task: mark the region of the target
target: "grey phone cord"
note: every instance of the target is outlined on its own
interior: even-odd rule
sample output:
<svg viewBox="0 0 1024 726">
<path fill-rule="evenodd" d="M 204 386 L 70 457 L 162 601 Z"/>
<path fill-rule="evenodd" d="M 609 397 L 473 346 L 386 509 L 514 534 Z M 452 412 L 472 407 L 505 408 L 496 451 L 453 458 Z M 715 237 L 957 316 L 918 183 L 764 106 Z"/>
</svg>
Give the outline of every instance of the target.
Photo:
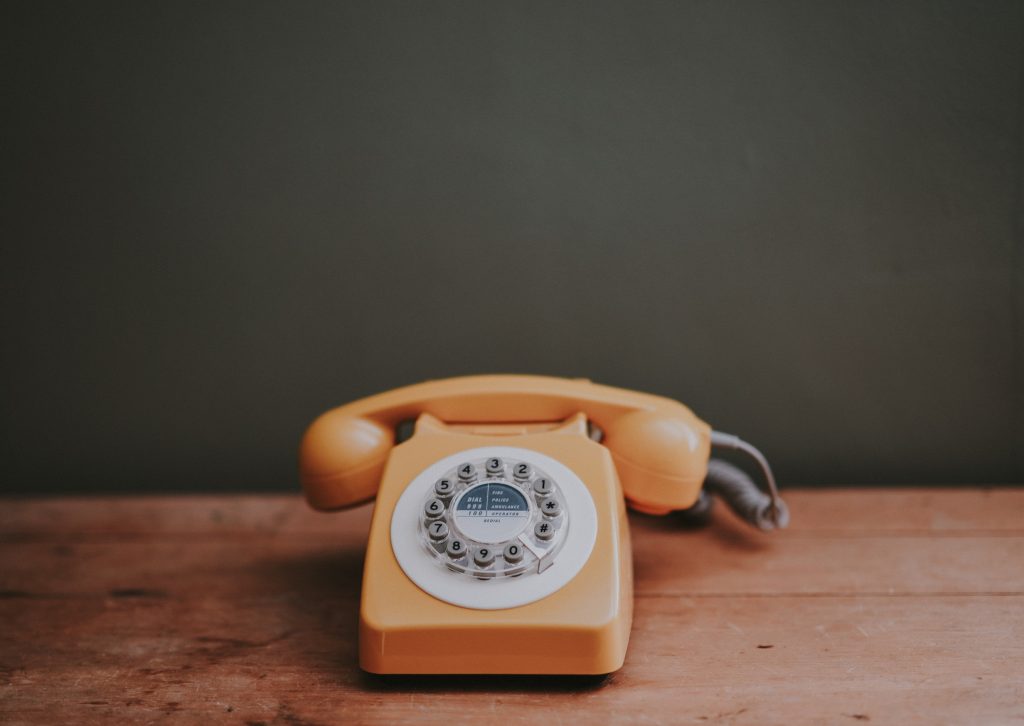
<svg viewBox="0 0 1024 726">
<path fill-rule="evenodd" d="M 779 496 L 775 480 L 767 460 L 757 448 L 734 435 L 711 431 L 711 446 L 741 452 L 755 461 L 760 469 L 768 490 L 767 496 L 743 470 L 723 460 L 713 458 L 709 460 L 707 476 L 704 485 L 707 491 L 722 498 L 737 515 L 762 530 L 780 529 L 787 526 L 789 519 L 788 508 Z"/>
</svg>

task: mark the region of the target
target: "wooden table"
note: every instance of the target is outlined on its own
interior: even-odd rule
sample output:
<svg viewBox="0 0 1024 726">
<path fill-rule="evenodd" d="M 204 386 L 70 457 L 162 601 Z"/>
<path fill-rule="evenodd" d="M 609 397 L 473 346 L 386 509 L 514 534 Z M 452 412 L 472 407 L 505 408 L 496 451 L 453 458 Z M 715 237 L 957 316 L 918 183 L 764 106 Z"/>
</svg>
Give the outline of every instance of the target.
<svg viewBox="0 0 1024 726">
<path fill-rule="evenodd" d="M 636 609 L 632 640 L 624 669 L 606 678 L 494 677 L 377 677 L 358 671 L 355 645 L 360 575 L 370 508 L 330 516 L 310 512 L 296 496 L 4 500 L 0 518 L 0 719 L 7 723 L 90 723 L 124 721 L 191 724 L 460 723 L 544 725 L 562 723 L 1016 723 L 1024 719 L 1024 490 L 941 490 L 790 491 L 793 528 L 776 536 L 750 532 L 720 508 L 709 527 L 689 529 L 679 519 L 632 516 L 636 570 Z"/>
</svg>

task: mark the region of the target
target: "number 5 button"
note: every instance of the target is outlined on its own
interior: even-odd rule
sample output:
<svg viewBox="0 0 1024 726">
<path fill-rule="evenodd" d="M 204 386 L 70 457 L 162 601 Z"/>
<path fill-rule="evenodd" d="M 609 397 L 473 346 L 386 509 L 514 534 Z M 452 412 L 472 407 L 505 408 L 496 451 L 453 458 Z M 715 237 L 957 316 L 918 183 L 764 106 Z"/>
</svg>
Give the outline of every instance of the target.
<svg viewBox="0 0 1024 726">
<path fill-rule="evenodd" d="M 434 487 L 435 493 L 440 497 L 448 498 L 454 493 L 454 482 L 450 479 L 445 478 L 437 481 Z"/>
</svg>

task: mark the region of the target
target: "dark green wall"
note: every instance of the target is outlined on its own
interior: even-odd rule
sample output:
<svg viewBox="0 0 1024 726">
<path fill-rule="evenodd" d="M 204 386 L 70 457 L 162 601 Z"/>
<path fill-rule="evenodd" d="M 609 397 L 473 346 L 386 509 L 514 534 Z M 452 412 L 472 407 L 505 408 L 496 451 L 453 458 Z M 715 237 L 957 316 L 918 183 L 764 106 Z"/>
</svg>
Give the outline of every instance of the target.
<svg viewBox="0 0 1024 726">
<path fill-rule="evenodd" d="M 66 3 L 8 8 L 1 23 L 5 189 L 2 203 L 3 487 L 10 492 L 294 488 L 294 448 L 305 423 L 326 406 L 421 379 L 474 372 L 515 371 L 579 376 L 678 397 L 715 425 L 761 444 L 786 484 L 1024 481 L 1024 257 L 1022 253 L 1022 51 L 1024 4 L 1018 2 L 763 3 Z"/>
</svg>

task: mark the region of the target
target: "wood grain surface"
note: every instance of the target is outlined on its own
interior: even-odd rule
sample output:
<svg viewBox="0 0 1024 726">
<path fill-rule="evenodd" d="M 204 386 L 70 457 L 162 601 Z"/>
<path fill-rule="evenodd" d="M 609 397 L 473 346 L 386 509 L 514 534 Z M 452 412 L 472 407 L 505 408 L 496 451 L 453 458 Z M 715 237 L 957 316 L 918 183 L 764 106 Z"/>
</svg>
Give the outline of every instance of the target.
<svg viewBox="0 0 1024 726">
<path fill-rule="evenodd" d="M 636 567 L 636 608 L 632 639 L 624 669 L 605 678 L 499 677 L 377 677 L 361 673 L 355 664 L 358 596 L 370 507 L 330 516 L 309 511 L 297 496 L 33 499 L 5 500 L 0 508 L 0 721 L 10 724 L 131 722 L 260 724 L 403 723 L 449 724 L 674 723 L 792 724 L 797 723 L 1024 723 L 1024 489 L 791 491 L 792 529 L 774 536 L 751 532 L 720 508 L 710 525 L 694 529 L 679 518 L 631 515 Z"/>
</svg>

